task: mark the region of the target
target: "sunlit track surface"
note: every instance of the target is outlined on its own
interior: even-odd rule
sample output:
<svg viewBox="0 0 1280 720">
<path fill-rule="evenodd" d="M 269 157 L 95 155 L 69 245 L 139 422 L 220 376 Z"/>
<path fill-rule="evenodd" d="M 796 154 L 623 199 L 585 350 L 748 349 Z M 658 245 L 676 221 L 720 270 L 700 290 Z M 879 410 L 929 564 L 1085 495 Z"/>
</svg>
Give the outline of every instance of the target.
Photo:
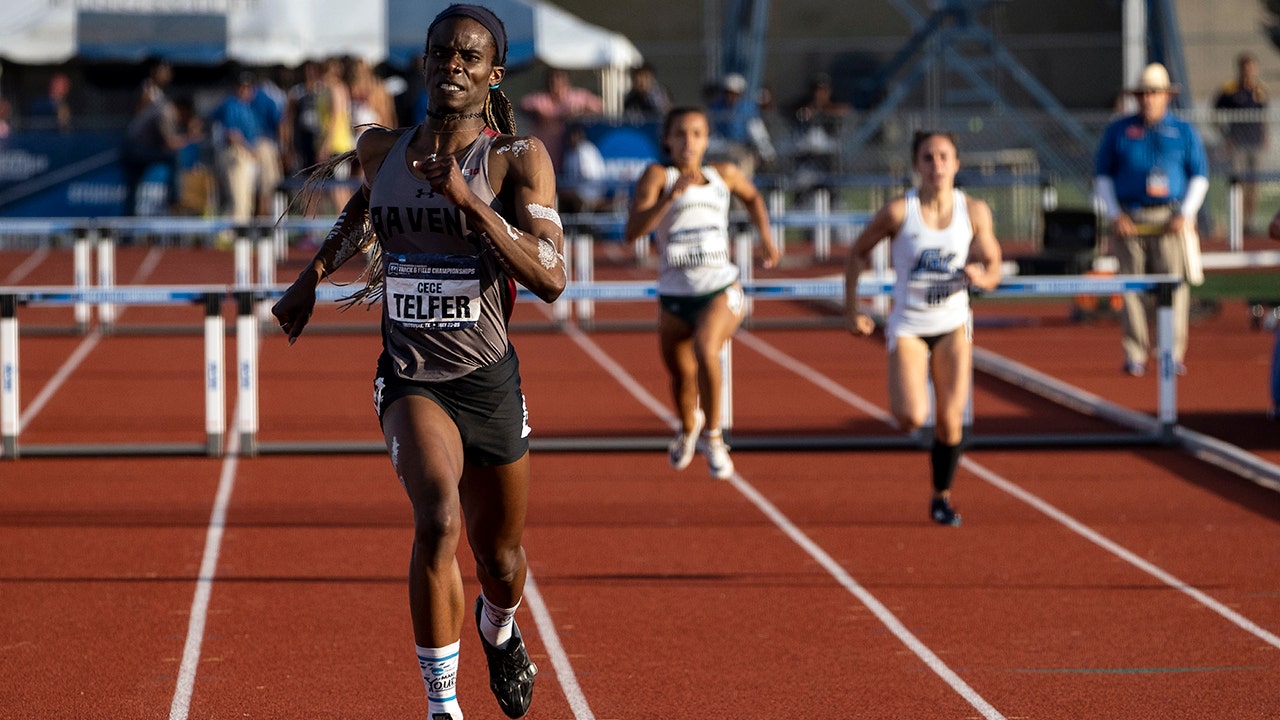
<svg viewBox="0 0 1280 720">
<path fill-rule="evenodd" d="M 527 547 L 538 591 L 519 618 L 542 673 L 530 718 L 731 717 L 1268 718 L 1280 703 L 1280 664 L 1269 635 L 1280 629 L 1280 496 L 1171 447 L 985 448 L 971 450 L 955 486 L 963 527 L 940 528 L 927 521 L 927 456 L 913 447 L 839 452 L 734 451 L 738 474 L 731 483 L 710 480 L 700 457 L 684 472 L 671 471 L 662 452 L 536 453 Z M 426 709 L 408 627 L 403 578 L 411 527 L 407 504 L 384 456 L 357 454 L 216 458 L 28 458 L 0 463 L 0 604 L 13 610 L 0 614 L 0 716 L 20 718 L 170 717 L 188 681 L 187 717 L 422 717 Z M 735 342 L 735 432 L 846 433 L 896 438 L 885 420 L 884 345 L 830 328 L 755 327 Z M 516 337 L 535 437 L 669 433 L 667 387 L 651 329 L 548 332 L 542 307 L 521 303 Z M 199 335 L 119 333 L 98 338 L 27 421 L 33 443 L 200 436 Z M 370 398 L 377 314 L 318 314 L 315 330 L 348 323 L 358 332 L 308 334 L 290 348 L 279 335 L 262 337 L 262 439 L 378 440 Z M 1179 381 L 1180 422 L 1272 459 L 1280 447 L 1261 414 L 1271 337 L 1249 331 L 1243 307 L 1194 324 L 1188 376 Z M 979 306 L 977 344 L 1131 409 L 1154 413 L 1154 379 L 1122 376 L 1115 324 L 1068 324 L 1063 304 Z M 1033 425 L 1062 432 L 1088 431 L 1099 422 L 979 375 L 975 401 L 976 431 Z M 66 333 L 23 337 L 24 407 L 33 402 L 86 341 Z M 488 691 L 482 653 L 465 626 L 459 694 L 468 718 L 502 718 Z M 166 252 L 146 282 L 204 282 L 204 268 L 185 280 Z M 652 323 L 652 306 L 619 307 L 618 320 Z M 145 251 L 119 256 L 124 279 L 142 269 Z M 200 313 L 137 319 L 136 308 L 120 322 L 184 322 Z M 182 671 L 195 641 L 201 649 L 193 672 Z M 220 528 L 216 564 L 208 560 L 213 527 Z M 205 613 L 199 638 L 191 638 L 193 611 Z M 68 311 L 48 309 L 47 323 L 65 323 Z"/>
</svg>

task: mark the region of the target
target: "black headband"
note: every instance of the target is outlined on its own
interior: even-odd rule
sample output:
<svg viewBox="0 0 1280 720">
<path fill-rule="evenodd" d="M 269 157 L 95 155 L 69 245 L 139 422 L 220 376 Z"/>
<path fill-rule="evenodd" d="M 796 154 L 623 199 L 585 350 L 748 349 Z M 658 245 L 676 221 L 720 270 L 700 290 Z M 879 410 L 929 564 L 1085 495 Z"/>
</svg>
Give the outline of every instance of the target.
<svg viewBox="0 0 1280 720">
<path fill-rule="evenodd" d="M 427 31 L 429 36 L 432 29 L 443 20 L 453 17 L 467 17 L 481 24 L 491 35 L 499 52 L 495 66 L 505 66 L 506 62 L 508 46 L 504 25 L 500 19 L 489 9 L 478 5 L 464 4 L 452 4 L 438 14 L 431 23 Z"/>
</svg>

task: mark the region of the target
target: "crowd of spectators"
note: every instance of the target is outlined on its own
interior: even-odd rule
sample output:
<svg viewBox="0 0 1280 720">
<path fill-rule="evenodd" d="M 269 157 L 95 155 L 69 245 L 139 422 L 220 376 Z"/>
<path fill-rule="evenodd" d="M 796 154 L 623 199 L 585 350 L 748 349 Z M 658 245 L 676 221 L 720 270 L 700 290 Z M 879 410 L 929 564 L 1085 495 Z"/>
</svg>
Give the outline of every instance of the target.
<svg viewBox="0 0 1280 720">
<path fill-rule="evenodd" d="M 186 83 L 174 91 L 174 69 L 164 61 L 153 62 L 137 93 L 121 148 L 121 164 L 126 187 L 124 215 L 142 215 L 159 213 L 225 215 L 241 222 L 272 216 L 272 196 L 282 180 L 288 188 L 302 171 L 352 149 L 363 127 L 411 123 L 425 115 L 425 93 L 408 91 L 408 83 L 399 77 L 383 78 L 367 61 L 347 57 L 305 62 L 296 68 L 233 72 L 225 88 L 217 93 Z M 608 201 L 603 157 L 588 136 L 587 128 L 604 113 L 604 101 L 597 93 L 573 83 L 569 71 L 547 67 L 542 88 L 524 95 L 518 108 L 522 127 L 542 139 L 564 179 L 562 200 L 570 211 L 604 209 Z M 730 74 L 703 98 L 716 122 L 715 154 L 740 160 L 748 169 L 757 165 L 761 148 L 771 152 L 762 124 L 748 129 L 750 119 L 743 111 L 756 106 L 749 102 L 740 105 L 745 83 L 741 75 Z M 655 126 L 674 104 L 653 65 L 647 63 L 632 69 L 622 108 L 627 122 Z M 33 102 L 23 123 L 24 129 L 68 128 L 72 122 L 67 74 L 58 72 L 50 81 L 48 96 Z M 164 204 L 138 195 L 139 188 L 149 182 L 165 187 Z M 340 207 L 349 189 L 338 184 L 330 210 Z M 0 139 L 4 133 L 7 106 L 0 106 Z M 344 181 L 351 168 L 339 168 L 338 179 Z"/>
<path fill-rule="evenodd" d="M 166 60 L 149 60 L 144 81 L 131 88 L 120 147 L 120 164 L 124 187 L 122 212 L 126 215 L 180 214 L 229 217 L 241 222 L 273 216 L 276 188 L 302 184 L 295 177 L 304 170 L 352 149 L 362 128 L 412 123 L 425 114 L 424 93 L 408 91 L 410 83 L 398 76 L 384 77 L 366 61 L 350 57 L 333 58 L 266 70 L 225 69 L 221 88 L 204 73 L 196 80 L 185 66 L 177 74 Z M 524 95 L 518 109 L 522 127 L 542 139 L 565 180 L 564 200 L 570 207 L 586 211 L 605 208 L 608 190 L 594 185 L 604 182 L 603 158 L 586 131 L 604 112 L 604 101 L 597 93 L 573 83 L 569 71 L 547 67 L 544 88 Z M 762 123 L 751 118 L 759 104 L 756 97 L 745 97 L 745 79 L 736 73 L 712 84 L 703 99 L 716 126 L 712 155 L 739 161 L 749 170 L 774 152 Z M 48 77 L 46 93 L 18 104 L 0 97 L 0 148 L 12 130 L 69 132 L 84 129 L 85 114 L 75 115 L 75 89 L 69 73 L 58 69 Z M 666 112 L 679 103 L 672 100 L 652 64 L 633 67 L 621 109 L 627 122 L 655 127 Z M 332 199 L 335 211 L 350 190 L 339 183 Z M 343 181 L 352 168 L 339 168 L 338 179 Z"/>
<path fill-rule="evenodd" d="M 207 107 L 201 112 L 188 92 L 177 100 L 171 90 L 173 69 L 163 61 L 154 63 L 137 93 L 137 104 L 121 145 L 121 159 L 126 187 L 124 215 L 160 213 L 222 215 L 243 223 L 279 212 L 273 201 L 277 189 L 308 168 L 352 149 L 359 133 L 370 125 L 397 126 L 398 113 L 388 80 L 378 75 L 366 61 L 353 58 L 332 58 L 319 62 L 309 61 L 295 69 L 236 73 L 226 88 L 204 102 Z M 147 181 L 162 181 L 166 189 L 163 206 L 139 200 L 139 187 Z"/>
</svg>

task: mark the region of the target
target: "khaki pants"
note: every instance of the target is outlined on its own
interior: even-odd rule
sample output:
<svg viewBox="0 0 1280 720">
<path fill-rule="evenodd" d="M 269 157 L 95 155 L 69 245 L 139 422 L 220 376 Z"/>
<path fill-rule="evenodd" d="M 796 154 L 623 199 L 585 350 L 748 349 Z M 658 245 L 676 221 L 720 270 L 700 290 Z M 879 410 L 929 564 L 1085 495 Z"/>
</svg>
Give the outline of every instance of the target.
<svg viewBox="0 0 1280 720">
<path fill-rule="evenodd" d="M 256 191 L 259 167 L 256 157 L 251 151 L 238 145 L 228 145 L 219 154 L 219 164 L 224 186 L 228 194 L 228 203 L 227 215 L 238 224 L 247 224 L 254 216 L 256 200 Z"/>
<path fill-rule="evenodd" d="M 220 154 L 219 159 L 224 183 L 229 196 L 229 216 L 238 223 L 248 223 L 256 215 L 269 215 L 271 211 L 271 198 L 281 178 L 279 153 L 273 141 L 260 138 L 250 150 L 237 145 L 228 145 Z"/>
<path fill-rule="evenodd" d="M 1115 250 L 1121 274 L 1171 274 L 1185 279 L 1184 242 L 1178 234 L 1153 233 L 1127 238 L 1115 238 Z M 1123 336 L 1122 344 L 1126 360 L 1136 363 L 1146 363 L 1152 348 L 1149 321 L 1154 317 L 1155 297 L 1146 293 L 1124 293 L 1124 310 L 1121 315 Z M 1173 361 L 1180 363 L 1184 361 L 1188 339 L 1190 299 L 1189 286 L 1184 283 L 1173 293 L 1172 305 L 1174 318 Z M 1172 208 L 1143 208 L 1130 215 L 1141 233 L 1152 227 L 1164 228 L 1172 216 Z"/>
</svg>

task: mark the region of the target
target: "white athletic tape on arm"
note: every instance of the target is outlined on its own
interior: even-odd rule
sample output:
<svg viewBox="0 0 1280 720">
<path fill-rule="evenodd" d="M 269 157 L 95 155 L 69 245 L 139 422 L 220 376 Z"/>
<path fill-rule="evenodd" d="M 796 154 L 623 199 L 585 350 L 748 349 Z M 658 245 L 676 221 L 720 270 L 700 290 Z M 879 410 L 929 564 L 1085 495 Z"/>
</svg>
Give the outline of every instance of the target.
<svg viewBox="0 0 1280 720">
<path fill-rule="evenodd" d="M 559 264 L 563 267 L 564 260 L 564 256 L 556 251 L 554 243 L 550 240 L 546 238 L 539 238 L 538 243 L 538 258 L 540 263 L 545 269 L 552 270 Z"/>
<path fill-rule="evenodd" d="M 531 216 L 536 219 L 548 220 L 554 223 L 558 227 L 563 230 L 562 221 L 557 211 L 553 208 L 546 206 L 531 203 L 526 206 Z"/>
</svg>

